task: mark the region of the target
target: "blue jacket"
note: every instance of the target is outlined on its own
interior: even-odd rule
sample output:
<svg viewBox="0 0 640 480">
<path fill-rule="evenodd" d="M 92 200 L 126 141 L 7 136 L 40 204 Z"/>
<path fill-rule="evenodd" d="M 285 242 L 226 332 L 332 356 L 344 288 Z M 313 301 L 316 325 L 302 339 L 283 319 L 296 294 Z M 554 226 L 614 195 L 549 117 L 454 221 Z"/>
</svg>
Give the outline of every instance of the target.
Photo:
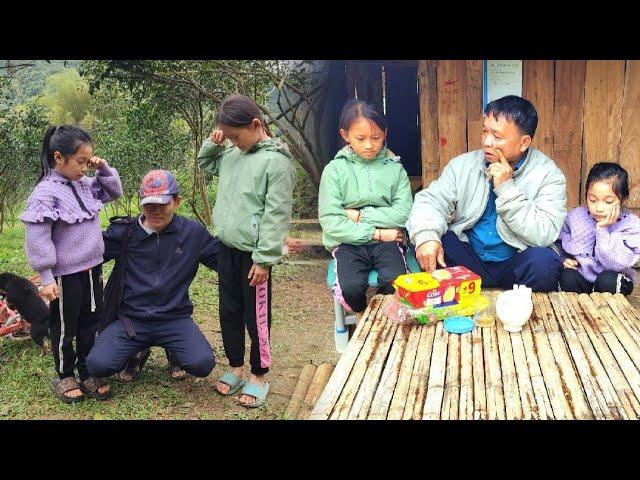
<svg viewBox="0 0 640 480">
<path fill-rule="evenodd" d="M 217 270 L 219 241 L 214 237 L 198 222 L 175 215 L 170 224 L 160 233 L 147 234 L 140 225 L 137 218 L 127 249 L 124 290 L 119 313 L 135 320 L 164 320 L 188 317 L 193 313 L 193 305 L 189 297 L 188 290 L 201 263 L 213 270 Z M 105 262 L 118 257 L 127 226 L 120 224 L 111 224 L 103 234 L 105 249 L 104 257 Z"/>
</svg>

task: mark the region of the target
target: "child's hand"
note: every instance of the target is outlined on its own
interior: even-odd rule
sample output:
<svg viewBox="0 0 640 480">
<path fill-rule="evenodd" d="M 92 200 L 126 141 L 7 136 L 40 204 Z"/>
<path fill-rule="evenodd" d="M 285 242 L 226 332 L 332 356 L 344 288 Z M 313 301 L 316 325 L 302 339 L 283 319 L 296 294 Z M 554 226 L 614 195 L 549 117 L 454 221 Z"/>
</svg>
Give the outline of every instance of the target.
<svg viewBox="0 0 640 480">
<path fill-rule="evenodd" d="M 42 287 L 42 289 L 40 293 L 44 296 L 50 301 L 52 301 L 58 298 L 59 294 L 58 285 L 54 282 L 46 285 Z"/>
<path fill-rule="evenodd" d="M 354 222 L 358 222 L 359 217 L 360 213 L 359 210 L 355 209 L 345 209 L 346 214 L 349 219 L 350 220 Z"/>
<path fill-rule="evenodd" d="M 399 229 L 378 229 L 379 233 L 377 239 L 383 242 L 402 242 L 404 238 L 403 231 Z"/>
<path fill-rule="evenodd" d="M 226 140 L 226 136 L 224 135 L 223 131 L 219 129 L 214 129 L 210 137 L 214 144 L 219 145 L 223 144 Z"/>
<path fill-rule="evenodd" d="M 596 223 L 596 226 L 600 228 L 605 228 L 612 225 L 616 222 L 620 215 L 621 209 L 621 205 L 618 203 L 612 205 L 606 214 L 604 218 Z"/>
<path fill-rule="evenodd" d="M 89 168 L 93 169 L 94 170 L 99 170 L 106 166 L 107 164 L 106 160 L 96 156 L 94 156 L 89 159 Z"/>
<path fill-rule="evenodd" d="M 578 265 L 580 264 L 574 259 L 572 259 L 568 258 L 564 260 L 563 264 L 565 268 L 576 269 L 577 269 Z"/>
<path fill-rule="evenodd" d="M 249 271 L 248 278 L 250 281 L 249 285 L 254 287 L 268 280 L 269 276 L 269 269 L 261 266 L 257 264 L 254 264 Z"/>
</svg>

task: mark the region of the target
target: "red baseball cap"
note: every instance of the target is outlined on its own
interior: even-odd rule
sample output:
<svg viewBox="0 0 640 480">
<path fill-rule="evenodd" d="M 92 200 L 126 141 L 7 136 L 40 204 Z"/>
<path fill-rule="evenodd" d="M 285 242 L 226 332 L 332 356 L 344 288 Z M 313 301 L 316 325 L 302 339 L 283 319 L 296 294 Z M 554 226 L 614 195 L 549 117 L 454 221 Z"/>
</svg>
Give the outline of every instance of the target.
<svg viewBox="0 0 640 480">
<path fill-rule="evenodd" d="M 139 191 L 140 205 L 151 204 L 168 204 L 174 196 L 180 194 L 180 189 L 174 175 L 170 172 L 166 170 L 152 170 L 146 174 L 143 180 Z"/>
</svg>

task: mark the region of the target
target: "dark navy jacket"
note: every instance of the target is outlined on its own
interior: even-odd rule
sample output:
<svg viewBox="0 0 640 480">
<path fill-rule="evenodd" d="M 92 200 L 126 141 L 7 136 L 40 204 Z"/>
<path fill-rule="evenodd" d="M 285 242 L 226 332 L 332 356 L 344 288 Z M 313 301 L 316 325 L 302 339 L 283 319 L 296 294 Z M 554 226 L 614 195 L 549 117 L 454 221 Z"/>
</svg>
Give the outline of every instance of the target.
<svg viewBox="0 0 640 480">
<path fill-rule="evenodd" d="M 170 224 L 160 233 L 147 234 L 136 219 L 127 251 L 123 296 L 119 313 L 135 320 L 163 320 L 190 317 L 193 311 L 193 305 L 189 297 L 188 290 L 197 272 L 200 263 L 217 271 L 219 242 L 217 238 L 212 236 L 201 223 L 175 215 Z M 119 224 L 111 224 L 103 234 L 105 247 L 104 258 L 105 262 L 118 257 L 127 225 Z"/>
</svg>

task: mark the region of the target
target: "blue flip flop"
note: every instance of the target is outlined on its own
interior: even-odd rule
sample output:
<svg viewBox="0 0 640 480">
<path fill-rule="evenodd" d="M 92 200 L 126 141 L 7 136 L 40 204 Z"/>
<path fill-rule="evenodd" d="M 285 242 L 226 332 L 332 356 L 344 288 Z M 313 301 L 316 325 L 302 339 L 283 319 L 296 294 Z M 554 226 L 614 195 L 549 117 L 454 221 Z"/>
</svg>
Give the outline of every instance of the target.
<svg viewBox="0 0 640 480">
<path fill-rule="evenodd" d="M 226 372 L 217 380 L 230 386 L 230 390 L 225 393 L 220 392 L 217 387 L 214 387 L 215 391 L 219 394 L 223 396 L 230 396 L 234 394 L 248 382 L 240 378 L 231 372 Z"/>
<path fill-rule="evenodd" d="M 265 402 L 266 397 L 269 391 L 270 386 L 268 382 L 265 382 L 265 385 L 262 387 L 256 384 L 247 382 L 242 389 L 241 394 L 252 396 L 256 399 L 253 403 L 249 404 L 244 404 L 239 401 L 239 404 L 247 408 L 257 408 L 263 405 Z"/>
</svg>

